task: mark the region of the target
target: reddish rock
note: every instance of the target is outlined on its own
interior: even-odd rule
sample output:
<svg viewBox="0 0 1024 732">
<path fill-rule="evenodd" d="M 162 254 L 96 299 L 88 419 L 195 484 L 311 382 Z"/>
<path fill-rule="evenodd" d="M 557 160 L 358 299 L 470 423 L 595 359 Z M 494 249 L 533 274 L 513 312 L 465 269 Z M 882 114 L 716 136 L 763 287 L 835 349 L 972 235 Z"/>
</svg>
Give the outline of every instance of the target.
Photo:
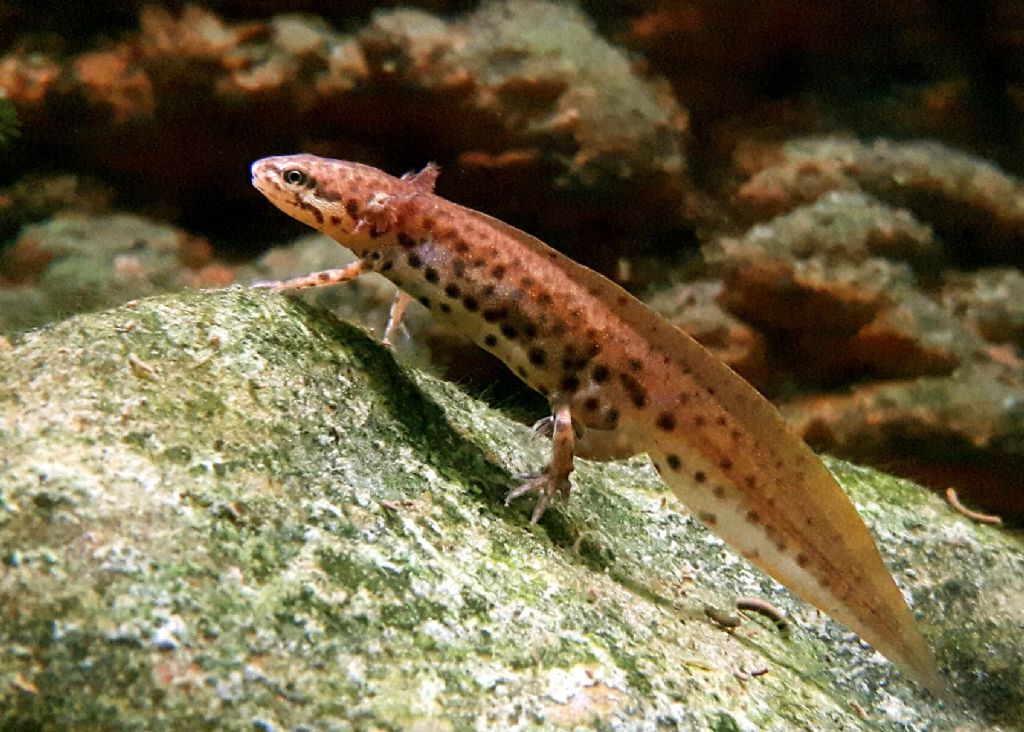
<svg viewBox="0 0 1024 732">
<path fill-rule="evenodd" d="M 875 319 L 861 328 L 850 340 L 848 346 L 851 356 L 869 373 L 878 378 L 899 378 L 911 376 L 951 374 L 955 368 L 973 357 L 983 353 L 983 343 L 954 319 L 951 313 L 929 298 L 915 291 L 905 290 L 899 294 L 893 305 L 880 312 Z"/>
<path fill-rule="evenodd" d="M 781 405 L 786 418 L 815 448 L 917 478 L 939 490 L 954 485 L 963 499 L 1013 517 L 1024 519 L 1024 393 L 1021 370 L 994 363 L 977 363 L 957 370 L 950 375 L 859 386 L 846 395 L 806 397 Z"/>
<path fill-rule="evenodd" d="M 891 209 L 860 193 L 835 193 L 819 201 L 753 227 L 742 237 L 722 237 L 705 247 L 703 254 L 715 272 L 721 275 L 725 284 L 719 301 L 725 308 L 759 326 L 814 336 L 824 332 L 831 338 L 848 336 L 874 319 L 878 312 L 892 302 L 891 291 L 899 285 L 913 284 L 914 278 L 909 266 L 893 259 L 927 262 L 937 258 L 937 248 L 930 231 L 906 212 Z"/>
<path fill-rule="evenodd" d="M 974 273 L 950 273 L 942 290 L 943 302 L 986 340 L 998 343 L 1016 344 L 1019 348 L 1024 349 L 1024 273 L 1017 269 L 1007 268 L 984 269 Z"/>
<path fill-rule="evenodd" d="M 756 173 L 736 192 L 740 210 L 755 220 L 814 201 L 830 191 L 863 190 L 891 204 L 908 208 L 920 219 L 932 225 L 959 259 L 976 261 L 998 256 L 1010 261 L 1024 262 L 1024 184 L 989 162 L 933 143 L 923 142 L 899 143 L 881 139 L 869 144 L 841 138 L 813 138 L 786 143 L 777 161 Z"/>
<path fill-rule="evenodd" d="M 76 56 L 15 50 L 0 60 L 0 89 L 12 100 L 24 122 L 23 141 L 44 155 L 62 158 L 99 174 L 129 176 L 133 200 L 174 205 L 188 225 L 218 232 L 226 207 L 250 222 L 274 215 L 251 194 L 246 173 L 250 161 L 267 154 L 301 150 L 364 161 L 399 173 L 434 159 L 446 169 L 439 186 L 447 196 L 510 220 L 535 233 L 554 234 L 553 244 L 610 240 L 632 250 L 660 232 L 684 226 L 684 202 L 689 190 L 683 149 L 689 119 L 665 83 L 639 74 L 627 55 L 601 38 L 583 15 L 565 5 L 527 0 L 488 5 L 450 21 L 416 10 L 380 11 L 354 35 L 341 34 L 323 21 L 307 16 L 278 16 L 268 21 L 233 23 L 193 5 L 178 15 L 151 5 L 141 11 L 139 32 Z M 573 255 L 612 263 L 616 255 L 580 244 Z"/>
</svg>

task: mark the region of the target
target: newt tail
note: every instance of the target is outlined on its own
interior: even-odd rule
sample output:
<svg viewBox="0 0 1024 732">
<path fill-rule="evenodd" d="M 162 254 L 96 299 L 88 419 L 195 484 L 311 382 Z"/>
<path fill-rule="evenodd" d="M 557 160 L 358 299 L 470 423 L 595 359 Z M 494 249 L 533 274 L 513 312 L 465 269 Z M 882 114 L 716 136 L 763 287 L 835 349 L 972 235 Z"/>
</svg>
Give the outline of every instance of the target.
<svg viewBox="0 0 1024 732">
<path fill-rule="evenodd" d="M 415 299 L 499 359 L 551 403 L 552 460 L 548 466 L 509 495 L 539 494 L 532 520 L 537 521 L 556 492 L 568 495 L 574 456 L 605 460 L 648 452 L 662 477 L 693 514 L 748 559 L 795 593 L 859 634 L 920 684 L 938 695 L 944 688 L 933 658 L 859 514 L 817 456 L 790 431 L 775 408 L 751 386 L 682 331 L 668 323 L 620 287 L 514 227 L 433 194 L 436 166 L 400 180 L 370 166 L 306 155 L 263 158 L 252 165 L 253 185 L 281 210 L 334 238 L 357 255 L 357 261 L 345 268 L 270 285 L 279 290 L 344 282 L 370 270 L 386 276 L 400 288 L 386 335 L 390 335 L 409 299 Z"/>
</svg>

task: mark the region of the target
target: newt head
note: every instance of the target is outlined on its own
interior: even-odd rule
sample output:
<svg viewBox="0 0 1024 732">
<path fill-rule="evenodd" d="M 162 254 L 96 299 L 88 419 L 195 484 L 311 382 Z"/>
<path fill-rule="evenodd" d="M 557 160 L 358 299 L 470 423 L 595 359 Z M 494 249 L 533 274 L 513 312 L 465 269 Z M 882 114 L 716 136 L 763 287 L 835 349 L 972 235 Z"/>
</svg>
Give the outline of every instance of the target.
<svg viewBox="0 0 1024 732">
<path fill-rule="evenodd" d="M 403 206 L 420 195 L 431 193 L 437 174 L 437 166 L 429 165 L 420 173 L 398 179 L 370 166 L 306 154 L 296 154 L 259 159 L 251 165 L 252 185 L 277 207 L 294 218 L 347 244 L 354 237 L 374 239 L 392 228 Z"/>
</svg>

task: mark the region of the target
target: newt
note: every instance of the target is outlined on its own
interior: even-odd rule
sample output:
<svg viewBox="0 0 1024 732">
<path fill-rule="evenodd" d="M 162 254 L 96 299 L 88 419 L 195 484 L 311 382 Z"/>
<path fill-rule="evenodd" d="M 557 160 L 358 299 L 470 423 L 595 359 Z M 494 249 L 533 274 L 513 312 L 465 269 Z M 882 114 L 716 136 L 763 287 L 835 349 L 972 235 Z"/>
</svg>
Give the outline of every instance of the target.
<svg viewBox="0 0 1024 732">
<path fill-rule="evenodd" d="M 399 287 L 384 338 L 388 339 L 412 298 L 503 361 L 523 381 L 548 399 L 553 413 L 546 425 L 552 439 L 551 463 L 509 493 L 509 500 L 528 494 L 538 495 L 531 521 L 538 521 L 556 493 L 568 497 L 574 457 L 607 461 L 647 452 L 659 474 L 696 517 L 746 558 L 799 596 L 858 634 L 924 687 L 940 695 L 944 688 L 933 657 L 860 515 L 821 460 L 790 430 L 772 404 L 730 368 L 622 288 L 519 229 L 435 195 L 436 165 L 399 178 L 362 164 L 301 154 L 260 159 L 251 166 L 253 185 L 282 211 L 333 238 L 358 256 L 346 267 L 264 285 L 279 291 L 347 282 L 366 272 L 379 272 Z"/>
</svg>

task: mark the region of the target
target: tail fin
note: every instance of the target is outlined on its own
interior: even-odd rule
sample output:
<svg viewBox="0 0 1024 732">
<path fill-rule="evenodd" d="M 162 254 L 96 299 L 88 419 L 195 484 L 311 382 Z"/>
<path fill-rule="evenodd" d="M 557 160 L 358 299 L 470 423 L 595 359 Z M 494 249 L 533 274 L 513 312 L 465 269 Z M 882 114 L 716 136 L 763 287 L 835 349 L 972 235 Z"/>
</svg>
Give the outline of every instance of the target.
<svg viewBox="0 0 1024 732">
<path fill-rule="evenodd" d="M 713 483 L 715 477 L 711 463 L 701 472 L 703 479 L 699 484 L 692 473 L 670 469 L 680 449 L 663 445 L 650 452 L 672 490 L 706 525 L 756 565 L 800 597 L 854 631 L 920 684 L 938 696 L 946 690 L 933 658 L 902 595 L 888 571 L 862 519 L 826 468 L 801 440 L 787 433 L 772 437 L 776 447 L 781 441 L 801 464 L 803 479 L 795 483 L 792 475 L 759 474 L 757 492 Z"/>
</svg>

